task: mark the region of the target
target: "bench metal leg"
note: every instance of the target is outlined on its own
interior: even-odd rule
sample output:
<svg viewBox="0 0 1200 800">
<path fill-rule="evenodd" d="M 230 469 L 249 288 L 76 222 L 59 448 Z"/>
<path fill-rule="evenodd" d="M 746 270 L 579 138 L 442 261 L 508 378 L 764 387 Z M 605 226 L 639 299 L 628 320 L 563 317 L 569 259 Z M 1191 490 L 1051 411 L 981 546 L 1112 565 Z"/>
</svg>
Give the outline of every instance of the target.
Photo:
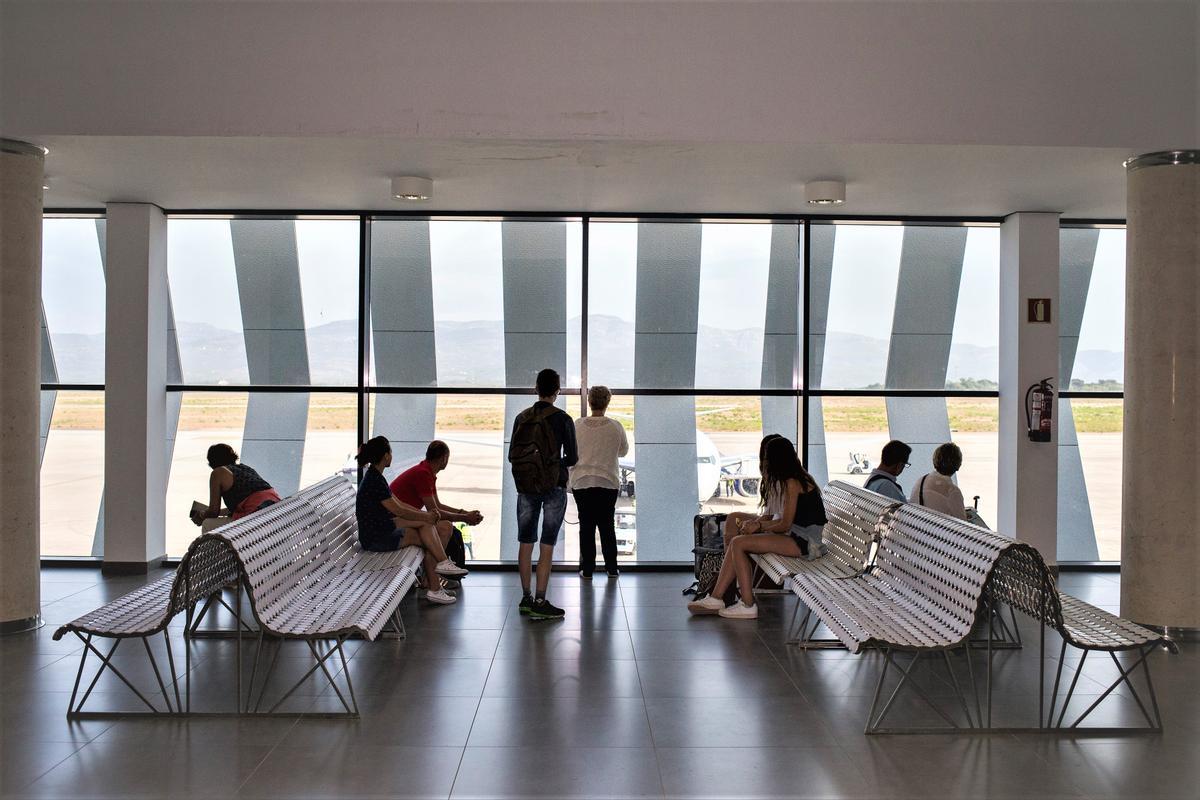
<svg viewBox="0 0 1200 800">
<path fill-rule="evenodd" d="M 166 687 L 161 676 L 157 663 L 149 643 L 149 637 L 143 637 L 142 640 L 148 659 L 150 662 L 157 682 L 160 688 L 167 711 L 167 713 L 173 713 L 173 710 Z"/>
<path fill-rule="evenodd" d="M 800 605 L 805 605 L 805 613 L 799 626 L 799 635 L 794 636 L 786 641 L 786 645 L 800 646 L 803 650 L 814 649 L 845 649 L 845 644 L 838 639 L 813 639 L 821 623 L 820 619 L 814 615 L 811 608 L 798 599 L 788 631 L 790 637 L 796 629 L 794 622 L 799 610 Z M 809 625 L 810 619 L 812 623 L 811 629 Z"/>
<path fill-rule="evenodd" d="M 175 695 L 175 706 L 177 712 L 183 712 L 183 706 L 180 696 L 178 679 L 175 672 L 175 667 L 173 657 L 173 652 L 168 629 L 164 629 L 163 633 L 168 659 L 168 664 L 172 677 L 171 681 L 173 690 Z"/>
<path fill-rule="evenodd" d="M 350 716 L 358 716 L 357 709 L 346 704 L 343 696 L 330 676 L 324 663 L 335 654 L 340 652 L 345 640 L 344 637 L 338 637 L 335 646 L 324 653 L 319 653 L 310 641 L 309 645 L 317 662 L 265 713 L 274 714 L 279 707 L 312 675 L 319 669 L 323 670 L 330 681 Z"/>
<path fill-rule="evenodd" d="M 1162 730 L 1162 723 L 1152 682 L 1147 659 L 1155 647 L 1151 645 L 1139 651 L 1140 655 L 1128 671 L 1123 668 L 1113 652 L 1109 653 L 1120 675 L 1069 727 L 1074 730 L 1122 683 L 1127 685 L 1147 722 L 1149 730 Z M 1146 676 L 1148 688 L 1155 713 L 1154 718 L 1150 715 L 1137 690 L 1129 678 L 1139 666 L 1143 667 Z M 1085 650 L 1076 673 L 1076 679 L 1082 670 L 1084 661 L 1089 651 Z M 1063 720 L 1060 714 L 1059 727 Z"/>
<path fill-rule="evenodd" d="M 95 687 L 100 677 L 106 669 L 111 671 L 155 714 L 163 713 L 154 706 L 112 662 L 111 658 L 123 639 L 116 639 L 112 647 L 107 654 L 103 653 L 92 644 L 90 634 L 86 639 L 76 631 L 76 636 L 85 644 L 85 654 L 90 651 L 99 658 L 101 664 L 77 706 L 68 708 L 68 717 L 77 717 L 82 713 L 82 709 Z M 82 675 L 82 661 L 80 672 Z M 166 696 L 164 688 L 164 700 Z"/>
<path fill-rule="evenodd" d="M 254 707 L 254 713 L 258 713 L 260 707 L 265 696 L 266 690 L 273 672 L 284 643 L 283 639 L 279 639 L 275 648 L 272 658 L 263 678 L 263 684 Z M 250 691 L 253 692 L 253 684 Z"/>
<path fill-rule="evenodd" d="M 912 670 L 923 655 L 923 652 L 916 652 L 906 668 L 902 670 L 894 661 L 891 649 L 883 649 L 885 662 L 876 691 L 876 695 L 869 713 L 866 734 L 892 733 L 925 733 L 944 732 L 945 729 L 927 728 L 906 728 L 884 729 L 879 726 L 891 709 L 903 688 L 907 685 L 955 731 L 962 727 L 945 713 L 912 678 Z M 877 716 L 874 714 L 886 670 L 893 665 L 901 672 L 900 680 L 882 709 Z M 963 705 L 965 709 L 965 699 Z"/>
<path fill-rule="evenodd" d="M 246 714 L 250 711 L 250 706 L 253 695 L 258 666 L 263 646 L 263 633 L 260 629 L 255 652 L 251 674 L 249 680 L 249 686 L 246 694 L 245 709 Z M 239 705 L 240 703 L 240 694 L 239 696 Z"/>
<path fill-rule="evenodd" d="M 398 607 L 389 617 L 388 622 L 385 626 L 381 634 L 381 638 L 397 639 L 406 639 L 406 630 Z"/>
</svg>

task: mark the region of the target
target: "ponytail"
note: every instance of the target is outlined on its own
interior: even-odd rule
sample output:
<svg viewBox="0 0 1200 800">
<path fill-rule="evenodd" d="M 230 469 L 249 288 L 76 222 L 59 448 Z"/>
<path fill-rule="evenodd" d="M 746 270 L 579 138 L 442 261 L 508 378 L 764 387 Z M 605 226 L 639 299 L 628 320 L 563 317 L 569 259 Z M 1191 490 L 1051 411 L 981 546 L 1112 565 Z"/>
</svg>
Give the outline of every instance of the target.
<svg viewBox="0 0 1200 800">
<path fill-rule="evenodd" d="M 375 464 L 382 460 L 384 456 L 391 452 L 390 444 L 387 438 L 383 436 L 377 436 L 360 445 L 356 458 L 357 464 L 361 467 Z"/>
</svg>

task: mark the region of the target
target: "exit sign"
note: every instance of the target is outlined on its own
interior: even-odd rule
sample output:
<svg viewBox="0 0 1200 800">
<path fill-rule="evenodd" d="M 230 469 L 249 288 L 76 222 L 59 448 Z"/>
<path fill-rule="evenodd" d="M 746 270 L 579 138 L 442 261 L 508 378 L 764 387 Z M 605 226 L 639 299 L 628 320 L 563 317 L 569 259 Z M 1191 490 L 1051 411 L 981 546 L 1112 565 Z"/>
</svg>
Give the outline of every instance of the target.
<svg viewBox="0 0 1200 800">
<path fill-rule="evenodd" d="M 1030 323 L 1050 323 L 1052 319 L 1051 314 L 1051 298 L 1028 298 L 1028 314 L 1027 321 Z"/>
</svg>

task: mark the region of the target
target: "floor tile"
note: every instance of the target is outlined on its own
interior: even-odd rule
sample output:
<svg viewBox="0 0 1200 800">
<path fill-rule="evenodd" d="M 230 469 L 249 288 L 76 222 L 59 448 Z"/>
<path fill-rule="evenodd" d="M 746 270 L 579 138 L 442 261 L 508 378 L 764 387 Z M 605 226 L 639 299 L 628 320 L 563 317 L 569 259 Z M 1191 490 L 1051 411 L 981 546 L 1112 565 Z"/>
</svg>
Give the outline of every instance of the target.
<svg viewBox="0 0 1200 800">
<path fill-rule="evenodd" d="M 780 747 L 763 748 L 722 746 L 713 748 L 661 748 L 657 750 L 665 790 L 668 797 L 691 798 L 851 798 L 876 796 L 874 788 L 840 749 L 833 747 L 790 748 Z"/>
<path fill-rule="evenodd" d="M 551 757 L 543 747 L 467 747 L 454 784 L 452 798 L 494 798 L 508 800 L 519 797 L 542 798 L 656 798 L 664 796 L 654 750 L 647 748 L 599 749 L 569 747 L 555 748 Z"/>
<path fill-rule="evenodd" d="M 727 743 L 732 736 L 739 745 L 754 747 L 799 747 L 836 742 L 832 731 L 827 727 L 818 710 L 804 699 L 796 697 L 712 698 L 646 698 L 645 705 L 656 747 L 710 747 L 715 742 Z"/>
<path fill-rule="evenodd" d="M 644 696 L 648 698 L 669 697 L 709 698 L 714 697 L 754 697 L 799 696 L 799 691 L 786 671 L 773 660 L 715 660 L 689 659 L 683 660 L 647 659 L 636 662 Z"/>
<path fill-rule="evenodd" d="M 545 659 L 533 669 L 527 659 L 498 658 L 492 662 L 484 697 L 539 697 L 554 696 L 607 697 L 642 697 L 642 688 L 638 681 L 639 667 L 632 659 Z"/>
<path fill-rule="evenodd" d="M 468 744 L 472 747 L 486 747 L 539 746 L 553 749 L 579 747 L 651 747 L 650 730 L 642 698 L 558 696 L 547 696 L 530 703 L 528 698 L 500 697 L 484 697 L 480 702 Z"/>
<path fill-rule="evenodd" d="M 297 747 L 283 746 L 274 748 L 242 786 L 238 797 L 372 798 L 387 797 L 448 797 L 462 754 L 462 748 L 422 746 L 416 743 L 343 743 L 330 746 Z"/>
</svg>

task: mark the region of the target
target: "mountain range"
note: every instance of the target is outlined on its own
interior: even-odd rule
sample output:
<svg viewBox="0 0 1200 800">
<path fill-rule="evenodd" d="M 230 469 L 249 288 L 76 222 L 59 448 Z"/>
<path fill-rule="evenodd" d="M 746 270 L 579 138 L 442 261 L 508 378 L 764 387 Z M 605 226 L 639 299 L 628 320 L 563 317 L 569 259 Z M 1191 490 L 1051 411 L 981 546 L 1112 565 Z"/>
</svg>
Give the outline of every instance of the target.
<svg viewBox="0 0 1200 800">
<path fill-rule="evenodd" d="M 496 321 L 438 323 L 439 383 L 447 385 L 503 385 L 504 348 L 502 322 Z M 187 384 L 237 384 L 247 382 L 243 333 L 200 323 L 181 323 L 177 326 Z M 729 329 L 701 326 L 696 346 L 701 347 L 699 386 L 747 388 L 759 385 L 762 329 Z M 339 321 L 309 328 L 307 341 L 312 383 L 316 385 L 352 385 L 357 365 L 357 322 Z M 830 332 L 827 343 L 837 339 L 836 350 L 856 356 L 824 363 L 822 385 L 826 388 L 868 388 L 880 384 L 889 346 L 889 341 L 848 332 Z M 615 317 L 595 315 L 589 321 L 589 360 L 593 376 L 615 386 L 633 386 L 633 323 Z M 103 383 L 103 336 L 99 334 L 59 334 L 52 339 L 61 383 Z M 998 373 L 998 348 L 958 343 L 950 354 L 947 381 L 994 380 Z M 1123 354 L 1114 351 L 1084 350 L 1077 352 L 1073 378 L 1089 383 L 1119 379 L 1123 370 Z M 577 340 L 580 321 L 577 317 L 568 322 L 569 335 Z"/>
</svg>

